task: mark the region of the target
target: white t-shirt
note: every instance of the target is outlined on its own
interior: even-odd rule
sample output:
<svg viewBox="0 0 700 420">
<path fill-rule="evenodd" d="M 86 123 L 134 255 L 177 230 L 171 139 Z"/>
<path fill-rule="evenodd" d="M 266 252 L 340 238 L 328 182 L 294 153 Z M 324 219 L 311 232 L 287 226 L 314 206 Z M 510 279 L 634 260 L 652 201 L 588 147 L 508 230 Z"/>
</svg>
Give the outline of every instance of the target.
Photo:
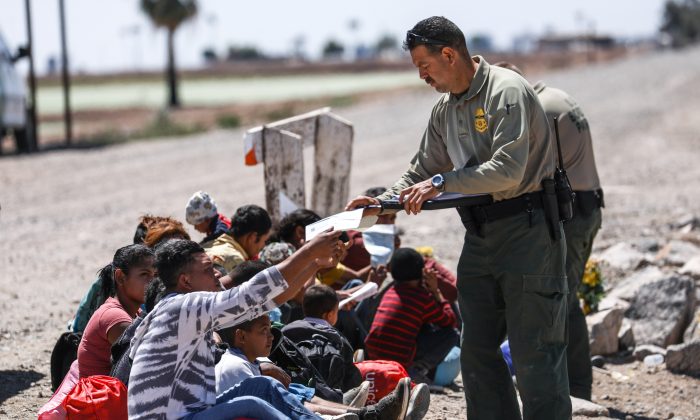
<svg viewBox="0 0 700 420">
<path fill-rule="evenodd" d="M 261 376 L 261 372 L 258 362 L 251 363 L 241 351 L 237 348 L 230 348 L 222 357 L 215 367 L 216 387 L 216 393 L 219 395 L 248 378 L 257 376 Z"/>
</svg>

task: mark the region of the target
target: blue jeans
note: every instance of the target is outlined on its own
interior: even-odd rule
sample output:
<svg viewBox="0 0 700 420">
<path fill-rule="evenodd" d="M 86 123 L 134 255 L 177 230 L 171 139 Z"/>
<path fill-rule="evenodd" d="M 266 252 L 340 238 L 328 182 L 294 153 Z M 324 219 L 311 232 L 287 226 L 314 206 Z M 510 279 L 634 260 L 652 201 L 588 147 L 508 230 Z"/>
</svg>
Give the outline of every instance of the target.
<svg viewBox="0 0 700 420">
<path fill-rule="evenodd" d="M 251 396 L 241 396 L 228 401 L 222 402 L 204 410 L 186 417 L 187 420 L 197 420 L 201 419 L 214 420 L 229 420 L 236 417 L 244 417 L 256 419 L 286 420 L 288 417 L 268 403 L 257 397 Z"/>
<path fill-rule="evenodd" d="M 320 418 L 304 407 L 302 402 L 292 394 L 278 381 L 268 377 L 260 376 L 246 379 L 233 387 L 222 393 L 217 397 L 216 405 L 191 416 L 188 420 L 198 419 L 230 419 L 235 416 L 248 417 L 259 419 L 269 419 L 316 420 Z"/>
<path fill-rule="evenodd" d="M 316 392 L 315 388 L 311 388 L 297 383 L 290 383 L 289 386 L 288 391 L 302 402 L 309 401 L 314 397 Z"/>
</svg>

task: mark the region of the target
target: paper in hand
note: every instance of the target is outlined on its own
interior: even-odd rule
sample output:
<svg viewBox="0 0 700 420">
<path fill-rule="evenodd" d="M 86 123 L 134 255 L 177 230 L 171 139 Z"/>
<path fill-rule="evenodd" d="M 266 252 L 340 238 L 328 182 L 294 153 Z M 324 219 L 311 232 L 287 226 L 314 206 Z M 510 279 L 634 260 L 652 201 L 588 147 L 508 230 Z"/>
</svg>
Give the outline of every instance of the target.
<svg viewBox="0 0 700 420">
<path fill-rule="evenodd" d="M 355 210 L 343 212 L 333 215 L 305 227 L 305 236 L 306 242 L 314 238 L 314 237 L 332 227 L 335 231 L 339 231 L 355 230 L 362 231 L 374 225 L 378 218 L 377 216 L 362 216 L 365 209 L 361 208 Z"/>
<path fill-rule="evenodd" d="M 342 300 L 339 304 L 339 308 L 341 308 L 352 301 L 361 301 L 376 294 L 378 289 L 378 285 L 373 282 L 369 282 L 364 284 L 361 288 L 355 291 L 347 298 Z"/>
</svg>

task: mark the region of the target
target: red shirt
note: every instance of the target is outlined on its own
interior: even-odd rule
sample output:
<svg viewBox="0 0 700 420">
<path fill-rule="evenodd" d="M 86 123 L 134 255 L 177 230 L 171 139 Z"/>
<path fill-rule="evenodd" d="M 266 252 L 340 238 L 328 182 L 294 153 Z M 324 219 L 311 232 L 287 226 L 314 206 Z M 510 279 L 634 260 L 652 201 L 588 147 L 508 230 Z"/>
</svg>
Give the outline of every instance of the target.
<svg viewBox="0 0 700 420">
<path fill-rule="evenodd" d="M 109 375 L 112 366 L 110 361 L 111 349 L 111 345 L 107 338 L 107 334 L 110 329 L 116 325 L 124 322 L 131 323 L 133 320 L 116 298 L 110 296 L 95 312 L 90 319 L 83 333 L 77 352 L 80 378 L 95 375 Z"/>
<path fill-rule="evenodd" d="M 380 359 L 397 361 L 407 368 L 411 366 L 416 352 L 416 342 L 419 331 L 424 324 L 432 323 L 442 327 L 455 326 L 456 318 L 448 301 L 437 302 L 430 292 L 422 287 L 414 287 L 398 283 L 389 288 L 382 298 L 365 342 L 366 351 L 371 359 Z"/>
</svg>

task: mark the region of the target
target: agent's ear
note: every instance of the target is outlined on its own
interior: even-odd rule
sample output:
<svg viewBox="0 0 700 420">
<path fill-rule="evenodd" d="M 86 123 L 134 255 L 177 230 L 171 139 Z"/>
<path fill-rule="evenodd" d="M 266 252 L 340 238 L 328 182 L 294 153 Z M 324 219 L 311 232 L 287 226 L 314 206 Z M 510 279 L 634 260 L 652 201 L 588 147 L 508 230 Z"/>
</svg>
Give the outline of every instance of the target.
<svg viewBox="0 0 700 420">
<path fill-rule="evenodd" d="M 452 64 L 456 61 L 457 57 L 457 53 L 456 52 L 453 48 L 449 47 L 444 47 L 441 51 L 441 55 L 446 59 L 447 59 L 450 64 Z"/>
</svg>

